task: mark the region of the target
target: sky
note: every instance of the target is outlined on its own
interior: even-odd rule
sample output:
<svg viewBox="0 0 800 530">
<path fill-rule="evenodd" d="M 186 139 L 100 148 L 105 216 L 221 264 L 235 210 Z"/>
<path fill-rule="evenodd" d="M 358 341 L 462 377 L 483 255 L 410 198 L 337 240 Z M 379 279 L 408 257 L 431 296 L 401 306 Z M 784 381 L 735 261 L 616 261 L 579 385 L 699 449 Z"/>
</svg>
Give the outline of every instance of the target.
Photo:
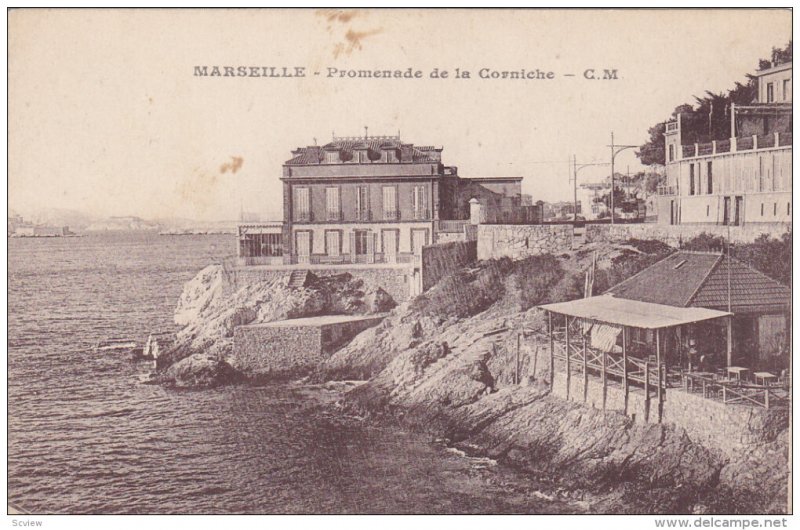
<svg viewBox="0 0 800 530">
<path fill-rule="evenodd" d="M 708 91 L 725 91 L 754 71 L 759 59 L 791 40 L 791 12 L 775 10 L 614 11 L 414 10 L 365 11 L 299 10 L 13 10 L 9 15 L 9 208 L 22 213 L 51 208 L 75 209 L 95 216 L 134 215 L 146 218 L 183 217 L 207 221 L 236 219 L 242 210 L 278 220 L 281 210 L 281 166 L 297 147 L 330 141 L 334 130 L 337 136 L 373 135 L 400 135 L 406 143 L 443 146 L 443 163 L 457 167 L 461 176 L 524 176 L 522 191 L 546 202 L 571 198 L 569 162 L 574 154 L 579 162 L 608 162 L 611 131 L 617 143 L 640 145 L 648 139 L 648 128 L 669 118 L 674 107 Z M 305 67 L 303 78 L 202 77 L 193 75 L 195 65 Z M 326 77 L 328 70 L 409 69 L 423 71 L 422 79 L 369 79 Z M 479 79 L 481 68 L 502 71 L 525 69 L 554 73 L 553 80 Z M 617 172 L 642 170 L 631 149 L 617 156 Z M 580 170 L 578 182 L 597 181 L 610 173 L 605 165 Z M 586 69 L 617 69 L 618 80 L 589 80 L 582 77 Z M 447 79 L 431 79 L 428 74 L 436 68 L 450 72 Z M 455 79 L 455 68 L 472 73 L 469 79 Z"/>
</svg>

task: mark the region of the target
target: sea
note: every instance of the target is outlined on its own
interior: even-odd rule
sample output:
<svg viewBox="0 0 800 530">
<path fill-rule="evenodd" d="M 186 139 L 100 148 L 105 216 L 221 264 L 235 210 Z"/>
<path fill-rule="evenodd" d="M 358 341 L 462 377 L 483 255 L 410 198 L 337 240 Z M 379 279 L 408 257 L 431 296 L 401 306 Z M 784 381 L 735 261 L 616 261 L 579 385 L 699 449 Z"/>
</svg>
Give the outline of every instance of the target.
<svg viewBox="0 0 800 530">
<path fill-rule="evenodd" d="M 335 404 L 338 390 L 294 384 L 240 385 L 208 390 L 181 391 L 141 383 L 151 369 L 150 362 L 133 362 L 127 353 L 99 350 L 97 344 L 111 338 L 131 339 L 142 345 L 149 332 L 173 330 L 172 314 L 183 285 L 202 268 L 235 254 L 233 235 L 160 235 L 150 232 L 106 232 L 71 238 L 14 238 L 8 240 L 8 504 L 31 514 L 147 514 L 420 513 L 573 513 L 583 511 L 581 503 L 545 494 L 530 477 L 485 458 L 471 458 L 429 437 L 343 414 Z"/>
</svg>

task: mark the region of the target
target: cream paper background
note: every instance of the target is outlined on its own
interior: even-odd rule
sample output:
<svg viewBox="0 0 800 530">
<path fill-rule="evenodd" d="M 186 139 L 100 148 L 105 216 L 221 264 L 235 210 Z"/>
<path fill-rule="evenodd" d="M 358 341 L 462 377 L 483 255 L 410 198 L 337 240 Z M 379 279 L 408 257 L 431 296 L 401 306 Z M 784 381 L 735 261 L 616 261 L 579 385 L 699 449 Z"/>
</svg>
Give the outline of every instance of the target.
<svg viewBox="0 0 800 530">
<path fill-rule="evenodd" d="M 568 160 L 575 153 L 580 161 L 607 161 L 611 130 L 619 143 L 645 143 L 649 126 L 668 118 L 674 107 L 707 90 L 724 91 L 756 69 L 759 58 L 769 58 L 771 47 L 784 45 L 792 38 L 790 10 L 546 10 L 23 10 L 9 12 L 9 203 L 12 210 L 25 214 L 48 208 L 76 209 L 97 216 L 136 215 L 148 218 L 177 216 L 206 220 L 234 220 L 242 209 L 269 218 L 280 218 L 280 168 L 295 147 L 329 141 L 333 130 L 339 135 L 392 134 L 418 145 L 444 145 L 443 160 L 465 176 L 525 176 L 523 191 L 543 200 L 569 199 Z M 194 77 L 194 65 L 305 67 L 309 77 L 288 79 Z M 434 68 L 451 71 L 447 80 L 331 79 L 324 76 L 328 67 L 343 69 L 421 69 L 425 76 Z M 497 70 L 538 69 L 555 72 L 555 80 L 480 80 L 476 72 L 485 67 Z M 587 68 L 618 70 L 618 81 L 590 81 L 581 77 Z M 642 169 L 632 150 L 617 157 L 618 171 Z M 600 166 L 580 172 L 580 182 L 601 179 L 609 170 Z M 453 79 L 455 67 L 472 72 L 471 80 Z"/>
</svg>

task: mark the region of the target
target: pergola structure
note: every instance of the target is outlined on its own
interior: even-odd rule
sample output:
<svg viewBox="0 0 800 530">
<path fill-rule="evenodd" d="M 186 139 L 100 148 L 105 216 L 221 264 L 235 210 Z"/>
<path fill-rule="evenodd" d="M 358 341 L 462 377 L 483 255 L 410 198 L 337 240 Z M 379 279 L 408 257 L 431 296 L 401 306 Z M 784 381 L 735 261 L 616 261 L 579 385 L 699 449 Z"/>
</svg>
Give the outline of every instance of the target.
<svg viewBox="0 0 800 530">
<path fill-rule="evenodd" d="M 548 333 L 550 345 L 550 369 L 552 386 L 556 358 L 566 361 L 567 393 L 569 398 L 571 363 L 582 363 L 584 382 L 584 399 L 587 391 L 589 369 L 599 372 L 602 378 L 604 408 L 608 377 L 612 376 L 620 379 L 624 388 L 625 410 L 627 414 L 629 387 L 631 383 L 644 385 L 648 411 L 651 387 L 655 383 L 658 400 L 659 422 L 662 417 L 666 374 L 665 365 L 666 353 L 663 346 L 663 332 L 671 328 L 724 318 L 730 331 L 732 313 L 717 310 L 697 307 L 681 307 L 617 298 L 610 295 L 601 295 L 570 301 L 539 306 L 548 313 Z M 645 358 L 638 358 L 629 354 L 629 335 L 632 329 L 646 330 L 655 335 L 655 352 Z M 617 337 L 622 334 L 621 352 L 617 346 Z M 727 348 L 731 348 L 731 333 L 727 333 Z M 558 325 L 559 318 L 563 316 L 563 328 Z"/>
</svg>

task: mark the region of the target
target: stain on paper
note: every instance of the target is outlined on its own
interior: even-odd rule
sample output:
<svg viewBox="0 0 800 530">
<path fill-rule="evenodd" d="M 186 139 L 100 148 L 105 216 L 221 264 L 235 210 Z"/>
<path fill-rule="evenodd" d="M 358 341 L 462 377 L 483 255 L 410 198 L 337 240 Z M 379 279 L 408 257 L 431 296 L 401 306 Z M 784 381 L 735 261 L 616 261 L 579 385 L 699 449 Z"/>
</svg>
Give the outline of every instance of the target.
<svg viewBox="0 0 800 530">
<path fill-rule="evenodd" d="M 243 163 L 243 158 L 239 156 L 232 156 L 230 162 L 223 163 L 220 167 L 219 171 L 223 174 L 227 173 L 229 171 L 234 174 L 242 167 Z"/>
</svg>

